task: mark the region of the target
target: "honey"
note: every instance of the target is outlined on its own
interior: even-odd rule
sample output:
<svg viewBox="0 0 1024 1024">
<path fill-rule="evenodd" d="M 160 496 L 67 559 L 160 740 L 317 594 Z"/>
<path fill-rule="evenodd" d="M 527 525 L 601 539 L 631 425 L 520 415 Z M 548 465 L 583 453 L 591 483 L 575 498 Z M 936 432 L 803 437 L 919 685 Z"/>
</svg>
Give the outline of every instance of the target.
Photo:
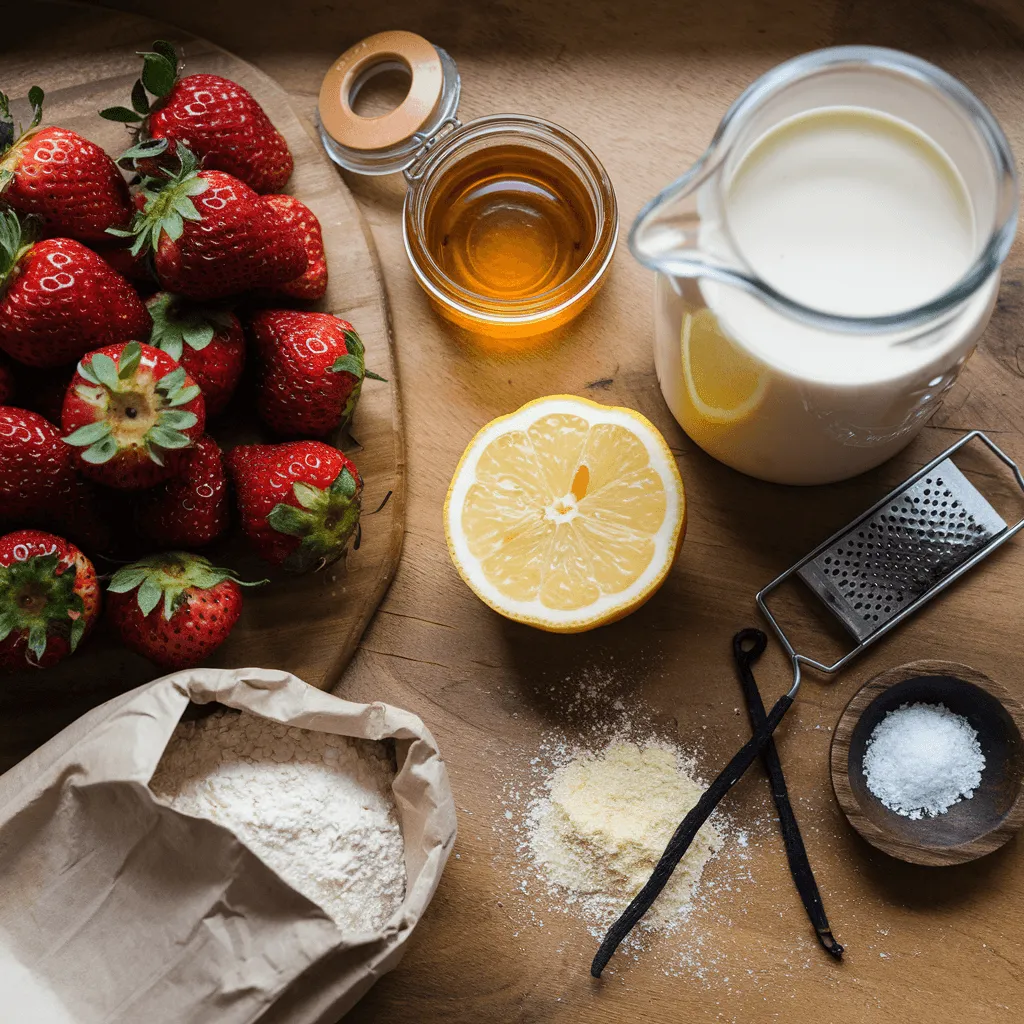
<svg viewBox="0 0 1024 1024">
<path fill-rule="evenodd" d="M 479 148 L 454 162 L 437 182 L 426 204 L 423 217 L 426 247 L 438 266 L 455 286 L 480 298 L 501 302 L 535 298 L 564 284 L 579 269 L 593 249 L 597 230 L 595 203 L 582 181 L 561 160 L 546 151 L 516 144 L 501 144 Z"/>
</svg>

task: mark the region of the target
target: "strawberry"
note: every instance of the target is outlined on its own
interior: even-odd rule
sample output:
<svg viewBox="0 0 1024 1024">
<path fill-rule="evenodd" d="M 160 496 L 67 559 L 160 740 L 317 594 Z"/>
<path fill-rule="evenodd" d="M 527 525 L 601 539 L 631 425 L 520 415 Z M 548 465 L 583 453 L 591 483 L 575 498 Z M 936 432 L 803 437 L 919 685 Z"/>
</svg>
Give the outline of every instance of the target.
<svg viewBox="0 0 1024 1024">
<path fill-rule="evenodd" d="M 169 355 L 149 345 L 132 342 L 126 345 L 111 346 L 88 354 L 80 362 L 66 394 L 62 417 L 66 443 L 73 446 L 80 471 L 101 483 L 120 489 L 137 489 L 155 485 L 180 473 L 188 456 L 183 451 L 202 435 L 206 413 L 199 387 Z"/>
<path fill-rule="evenodd" d="M 321 227 L 317 218 L 307 206 L 297 199 L 288 195 L 267 195 L 264 200 L 274 208 L 283 223 L 291 227 L 301 239 L 307 258 L 307 268 L 300 277 L 276 288 L 278 294 L 301 300 L 310 301 L 322 298 L 326 293 L 328 282 L 328 273 Z"/>
<path fill-rule="evenodd" d="M 4 357 L 0 355 L 0 405 L 7 405 L 13 400 L 17 390 L 17 386 L 11 363 Z"/>
<path fill-rule="evenodd" d="M 207 416 L 212 417 L 222 411 L 236 389 L 245 362 L 245 338 L 238 318 L 229 310 L 205 309 L 167 292 L 161 292 L 148 299 L 147 306 L 154 322 L 149 344 L 161 349 L 179 362 L 200 388 L 203 394 Z"/>
<path fill-rule="evenodd" d="M 139 187 L 144 200 L 143 209 L 136 213 L 128 232 L 111 229 L 114 236 L 135 237 L 131 252 L 138 254 L 152 247 L 155 271 L 162 288 L 196 300 L 216 299 L 252 289 L 273 288 L 303 275 L 308 261 L 298 232 L 281 222 L 272 205 L 235 177 L 219 171 L 198 169 L 193 153 L 179 145 L 180 171 L 172 178 L 144 177 Z"/>
<path fill-rule="evenodd" d="M 154 291 L 157 286 L 146 258 L 141 254 L 133 254 L 130 247 L 122 244 L 94 244 L 90 248 L 116 272 L 122 276 L 143 294 Z"/>
<path fill-rule="evenodd" d="M 261 372 L 258 388 L 257 407 L 259 414 L 272 429 L 285 436 L 324 436 L 350 420 L 359 397 L 364 377 L 380 380 L 385 379 L 364 368 L 364 345 L 350 323 L 328 313 L 287 310 L 269 310 L 256 313 L 248 324 L 259 355 Z"/>
<path fill-rule="evenodd" d="M 10 670 L 26 667 L 50 667 L 71 654 L 96 622 L 100 608 L 100 593 L 95 570 L 91 562 L 77 547 L 61 537 L 36 530 L 21 530 L 0 537 L 0 668 Z"/>
<path fill-rule="evenodd" d="M 204 558 L 183 551 L 149 556 L 117 571 L 108 584 L 108 615 L 125 646 L 165 668 L 176 669 L 191 667 L 202 661 L 225 641 L 239 617 L 242 606 L 241 586 L 255 586 L 267 581 L 244 583 L 230 570 L 217 568 Z"/>
<path fill-rule="evenodd" d="M 0 211 L 0 348 L 15 360 L 32 366 L 48 368 L 70 363 L 89 350 L 108 344 L 148 337 L 151 323 L 147 310 L 131 286 L 103 260 L 80 242 L 59 237 L 32 243 L 25 235 L 15 213 Z"/>
<path fill-rule="evenodd" d="M 113 160 L 101 148 L 73 131 L 55 126 L 38 127 L 42 114 L 43 91 L 34 86 L 29 95 L 34 115 L 28 131 L 15 133 L 6 95 L 0 93 L 0 198 L 16 212 L 38 218 L 46 235 L 73 238 L 82 241 L 99 241 L 107 238 L 107 228 L 126 228 L 132 215 L 127 183 Z"/>
<path fill-rule="evenodd" d="M 240 85 L 213 74 L 197 74 L 178 79 L 178 55 L 172 43 L 156 41 L 151 52 L 144 53 L 142 76 L 134 85 L 130 107 L 113 107 L 99 112 L 103 118 L 134 125 L 140 139 L 151 141 L 150 154 L 153 158 L 173 156 L 182 144 L 194 152 L 206 168 L 228 172 L 260 194 L 281 191 L 291 174 L 294 164 L 285 140 L 250 93 Z M 153 160 L 144 169 L 156 174 Z"/>
<path fill-rule="evenodd" d="M 13 407 L 0 407 L 0 491 L 4 496 L 0 511 L 0 524 L 8 527 L 29 525 L 53 527 L 92 550 L 108 552 L 111 539 L 104 509 L 92 485 L 77 476 L 72 452 L 61 438 L 58 428 L 37 413 Z"/>
<path fill-rule="evenodd" d="M 159 547 L 200 547 L 212 542 L 227 529 L 229 517 L 227 483 L 222 454 L 214 439 L 204 434 L 187 452 L 188 459 L 181 476 L 164 483 L 146 494 L 137 510 L 138 531 Z"/>
<path fill-rule="evenodd" d="M 243 445 L 234 448 L 227 456 L 228 471 L 234 482 L 243 530 L 261 558 L 295 572 L 305 572 L 324 567 L 343 557 L 358 526 L 362 483 L 355 465 L 339 450 L 318 441 L 302 441 L 276 445 Z"/>
</svg>

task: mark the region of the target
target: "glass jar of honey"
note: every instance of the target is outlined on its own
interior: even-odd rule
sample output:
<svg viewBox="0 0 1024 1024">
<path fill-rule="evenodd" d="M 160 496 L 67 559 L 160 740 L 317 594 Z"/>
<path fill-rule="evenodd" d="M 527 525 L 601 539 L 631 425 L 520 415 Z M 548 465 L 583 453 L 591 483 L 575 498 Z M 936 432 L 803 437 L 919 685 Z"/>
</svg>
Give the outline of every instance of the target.
<svg viewBox="0 0 1024 1024">
<path fill-rule="evenodd" d="M 451 57 L 418 35 L 395 31 L 372 36 L 343 53 L 325 77 L 319 99 L 320 136 L 328 153 L 341 167 L 362 174 L 403 173 L 409 186 L 404 205 L 403 228 L 406 251 L 418 280 L 440 314 L 466 330 L 496 338 L 523 338 L 551 331 L 577 316 L 599 290 L 615 250 L 618 222 L 616 198 L 608 175 L 594 154 L 576 136 L 556 124 L 528 115 L 498 114 L 463 123 L 456 118 L 461 82 Z M 388 114 L 364 118 L 351 106 L 365 83 L 380 72 L 404 69 L 411 83 L 405 99 Z"/>
</svg>

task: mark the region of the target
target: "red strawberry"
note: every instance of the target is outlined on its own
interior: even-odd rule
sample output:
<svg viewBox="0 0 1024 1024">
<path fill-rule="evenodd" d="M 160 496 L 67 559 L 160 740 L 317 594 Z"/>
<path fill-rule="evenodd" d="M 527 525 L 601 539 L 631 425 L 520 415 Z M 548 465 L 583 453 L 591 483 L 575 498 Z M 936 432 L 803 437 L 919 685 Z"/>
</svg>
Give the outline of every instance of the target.
<svg viewBox="0 0 1024 1024">
<path fill-rule="evenodd" d="M 234 482 L 243 530 L 259 554 L 271 563 L 297 573 L 325 567 L 342 557 L 358 527 L 362 482 L 355 466 L 342 452 L 316 440 L 274 445 L 245 445 L 234 448 L 227 456 L 228 470 Z"/>
<path fill-rule="evenodd" d="M 296 299 L 310 301 L 322 298 L 326 292 L 328 283 L 328 272 L 320 223 L 310 209 L 297 199 L 288 195 L 267 195 L 264 200 L 275 209 L 283 224 L 290 226 L 300 237 L 307 257 L 307 268 L 301 276 L 277 288 L 276 293 Z"/>
<path fill-rule="evenodd" d="M 43 91 L 35 86 L 28 94 L 34 110 L 33 120 L 28 130 L 16 138 L 6 96 L 0 92 L 0 196 L 11 208 L 23 215 L 33 215 L 39 219 L 46 235 L 67 237 L 85 241 L 105 241 L 107 228 L 126 228 L 132 215 L 127 184 L 115 163 L 101 148 L 73 131 L 53 126 L 38 128 L 42 113 Z"/>
<path fill-rule="evenodd" d="M 54 367 L 73 361 L 89 350 L 108 344 L 148 337 L 151 323 L 147 310 L 131 286 L 102 259 L 78 241 L 60 238 L 31 243 L 24 235 L 16 214 L 0 211 L 0 348 L 19 362 L 38 367 Z"/>
<path fill-rule="evenodd" d="M 147 305 L 153 320 L 153 328 L 150 343 L 178 360 L 202 391 L 208 417 L 216 416 L 224 408 L 236 389 L 245 362 L 245 338 L 238 318 L 231 311 L 201 308 L 168 292 L 161 292 L 149 299 Z"/>
<path fill-rule="evenodd" d="M 135 215 L 129 235 L 134 235 L 133 254 L 153 247 L 155 272 L 163 289 L 197 300 L 217 299 L 252 289 L 273 288 L 303 275 L 308 260 L 298 233 L 280 221 L 273 207 L 241 181 L 220 171 L 198 170 L 193 154 L 183 146 L 178 147 L 182 170 L 172 178 L 144 178 L 140 187 L 145 200 L 144 209 Z"/>
<path fill-rule="evenodd" d="M 188 461 L 180 476 L 148 492 L 138 508 L 137 517 L 139 532 L 159 547 L 200 547 L 212 542 L 227 529 L 229 518 L 227 483 L 222 454 L 216 442 L 205 434 L 188 451 Z"/>
<path fill-rule="evenodd" d="M 0 508 L 0 524 L 8 527 L 30 525 L 56 528 L 92 550 L 109 551 L 110 534 L 105 513 L 92 485 L 78 478 L 71 449 L 62 441 L 58 428 L 35 412 L 12 407 L 0 407 L 0 493 L 4 494 Z"/>
<path fill-rule="evenodd" d="M 16 381 L 14 375 L 10 362 L 4 357 L 0 356 L 0 405 L 6 405 L 12 401 L 17 391 Z"/>
<path fill-rule="evenodd" d="M 250 330 L 260 358 L 261 373 L 257 401 L 258 413 L 272 429 L 285 436 L 322 436 L 349 422 L 359 397 L 364 376 L 379 380 L 384 379 L 364 367 L 364 346 L 350 323 L 328 313 L 287 310 L 269 310 L 256 313 L 250 321 Z"/>
<path fill-rule="evenodd" d="M 121 489 L 136 489 L 152 486 L 179 474 L 188 458 L 185 450 L 202 435 L 205 418 L 204 402 L 199 388 L 171 356 L 149 345 L 131 342 L 90 353 L 81 361 L 66 394 L 62 418 L 66 443 L 74 447 L 80 471 L 104 484 Z"/>
<path fill-rule="evenodd" d="M 237 83 L 212 74 L 197 74 L 178 79 L 178 57 L 174 45 L 165 41 L 156 41 L 151 52 L 144 53 L 143 71 L 132 92 L 131 107 L 114 107 L 99 112 L 107 119 L 136 125 L 139 137 L 164 142 L 164 146 L 152 151 L 152 156 L 173 155 L 178 144 L 183 144 L 199 156 L 205 167 L 228 172 L 261 193 L 276 192 L 283 188 L 293 170 L 293 161 L 286 142 L 251 94 Z M 150 164 L 145 173 L 156 173 Z M 155 98 L 149 101 L 147 91 Z"/>
<path fill-rule="evenodd" d="M 61 537 L 36 530 L 21 530 L 0 537 L 0 668 L 12 670 L 28 666 L 49 667 L 69 656 L 92 627 L 100 611 L 100 593 L 94 566 L 79 549 Z"/>
<path fill-rule="evenodd" d="M 154 291 L 157 286 L 147 259 L 141 254 L 133 254 L 130 247 L 122 244 L 110 244 L 102 245 L 96 244 L 92 246 L 94 252 L 99 256 L 115 271 L 127 280 L 143 294 Z"/>
<path fill-rule="evenodd" d="M 190 667 L 202 661 L 224 642 L 238 620 L 242 606 L 241 586 L 254 586 L 260 583 L 244 583 L 230 570 L 216 568 L 205 558 L 181 551 L 150 556 L 117 571 L 108 585 L 108 611 L 110 619 L 125 646 L 165 668 L 174 669 Z"/>
</svg>

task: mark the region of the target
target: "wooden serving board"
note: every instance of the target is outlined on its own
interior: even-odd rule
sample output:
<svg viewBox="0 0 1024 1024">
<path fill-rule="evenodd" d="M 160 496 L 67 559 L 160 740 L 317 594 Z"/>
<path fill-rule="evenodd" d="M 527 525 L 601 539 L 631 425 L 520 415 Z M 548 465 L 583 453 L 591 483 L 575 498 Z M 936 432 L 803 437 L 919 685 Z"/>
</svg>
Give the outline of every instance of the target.
<svg viewBox="0 0 1024 1024">
<path fill-rule="evenodd" d="M 323 572 L 296 578 L 272 569 L 251 554 L 237 537 L 211 549 L 210 558 L 238 570 L 247 579 L 271 578 L 271 585 L 247 592 L 241 621 L 210 663 L 222 667 L 252 665 L 285 669 L 324 689 L 337 681 L 393 576 L 400 555 L 404 523 L 404 460 L 401 413 L 386 298 L 372 240 L 344 183 L 322 151 L 312 126 L 296 114 L 282 88 L 255 67 L 206 41 L 150 20 L 84 6 L 30 4 L 5 11 L 5 29 L 0 38 L 0 90 L 20 101 L 34 83 L 46 91 L 44 122 L 66 126 L 97 142 L 115 157 L 131 143 L 125 127 L 98 118 L 98 109 L 125 102 L 142 65 L 136 51 L 150 49 L 154 39 L 171 39 L 184 53 L 185 73 L 212 72 L 240 83 L 253 94 L 288 141 L 296 166 L 287 189 L 310 207 L 322 224 L 330 277 L 329 292 L 316 307 L 350 319 L 366 344 L 366 365 L 387 378 L 388 383 L 366 382 L 350 435 L 332 440 L 355 460 L 364 478 L 364 516 L 391 495 L 379 514 L 364 517 L 361 546 L 347 560 Z M 19 673 L 0 687 L 0 771 L 92 706 L 159 673 L 146 659 L 125 652 L 102 627 L 73 658 L 51 670 Z M 209 429 L 226 449 L 238 441 L 273 440 L 259 425 L 245 391 Z M 112 567 L 98 562 L 100 572 Z"/>
</svg>

